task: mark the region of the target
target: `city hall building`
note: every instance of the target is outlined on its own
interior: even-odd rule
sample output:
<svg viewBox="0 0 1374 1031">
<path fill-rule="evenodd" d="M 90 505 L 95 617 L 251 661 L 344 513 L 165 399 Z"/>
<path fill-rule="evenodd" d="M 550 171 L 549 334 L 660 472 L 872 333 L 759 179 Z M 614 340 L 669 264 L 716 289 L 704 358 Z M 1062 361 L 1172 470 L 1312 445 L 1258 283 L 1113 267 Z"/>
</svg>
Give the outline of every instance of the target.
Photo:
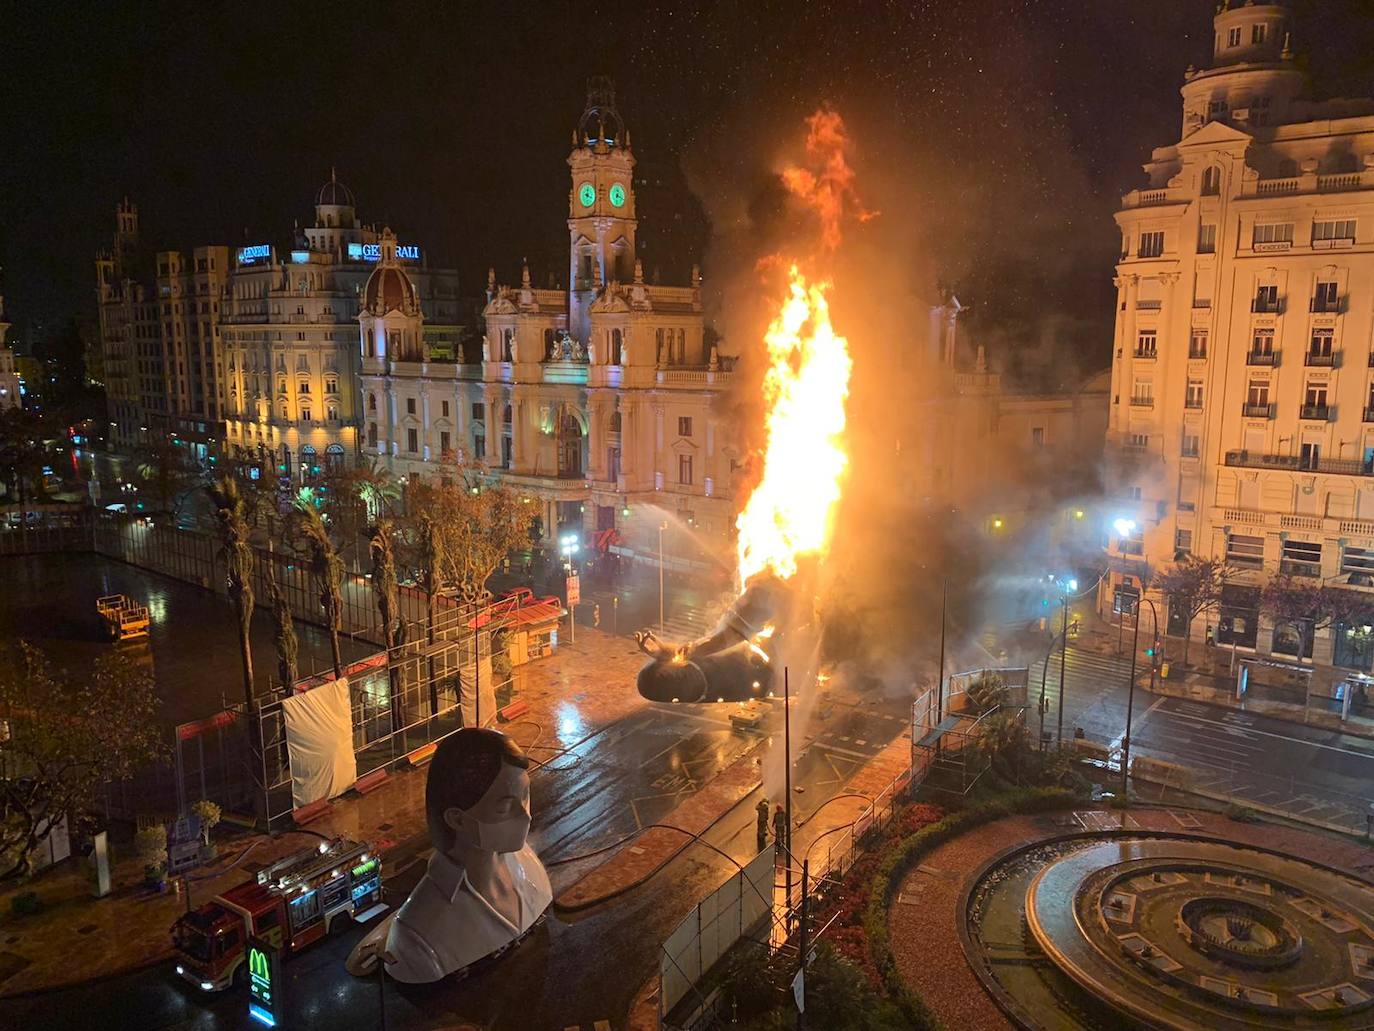
<svg viewBox="0 0 1374 1031">
<path fill-rule="evenodd" d="M 635 157 L 608 83 L 594 82 L 568 158 L 568 288 L 535 288 L 526 265 L 519 284 L 502 285 L 489 273 L 480 354 L 439 356 L 426 341 L 430 311 L 392 236 L 382 236 L 380 262 L 364 288 L 356 340 L 361 342 L 364 455 L 377 457 L 399 476 L 438 475 L 446 468 L 480 463 L 537 508 L 545 535 L 615 531 L 622 551 L 658 552 L 658 528 L 668 520 L 672 539 L 663 546 L 671 564 L 701 561 L 687 536 L 723 537 L 733 523 L 736 480 L 743 458 L 717 401 L 731 381 L 731 362 L 706 345 L 699 272 L 681 286 L 650 284 L 636 253 Z"/>
<path fill-rule="evenodd" d="M 1215 17 L 1214 55 L 1209 68 L 1188 68 L 1183 86 L 1180 140 L 1154 150 L 1145 166 L 1149 184 L 1124 196 L 1117 218 L 1121 235 L 1108 445 L 1113 493 L 1108 514 L 1110 567 L 1099 597 L 1103 613 L 1130 607 L 1157 571 L 1191 555 L 1226 560 L 1231 570 L 1220 610 L 1202 614 L 1192 627 L 1155 598 L 1170 634 L 1214 635 L 1219 643 L 1292 659 L 1369 671 L 1369 627 L 1337 625 L 1325 630 L 1272 624 L 1258 608 L 1265 579 L 1281 572 L 1360 592 L 1374 580 L 1374 101 L 1309 100 L 1292 50 L 1290 12 L 1278 3 L 1222 4 Z"/>
</svg>

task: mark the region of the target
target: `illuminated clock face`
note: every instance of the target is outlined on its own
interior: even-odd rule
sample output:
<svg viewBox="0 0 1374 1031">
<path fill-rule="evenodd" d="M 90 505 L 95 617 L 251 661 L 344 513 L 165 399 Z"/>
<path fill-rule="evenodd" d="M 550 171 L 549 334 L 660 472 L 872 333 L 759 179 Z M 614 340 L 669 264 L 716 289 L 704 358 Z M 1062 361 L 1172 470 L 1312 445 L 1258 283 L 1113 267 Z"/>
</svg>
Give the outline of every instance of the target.
<svg viewBox="0 0 1374 1031">
<path fill-rule="evenodd" d="M 623 206 L 626 197 L 624 188 L 621 184 L 615 183 L 611 188 L 609 192 L 609 197 L 611 204 L 617 208 Z"/>
<path fill-rule="evenodd" d="M 594 185 L 589 182 L 584 182 L 579 188 L 578 197 L 582 206 L 586 207 L 590 207 L 594 204 L 596 197 L 596 191 Z"/>
</svg>

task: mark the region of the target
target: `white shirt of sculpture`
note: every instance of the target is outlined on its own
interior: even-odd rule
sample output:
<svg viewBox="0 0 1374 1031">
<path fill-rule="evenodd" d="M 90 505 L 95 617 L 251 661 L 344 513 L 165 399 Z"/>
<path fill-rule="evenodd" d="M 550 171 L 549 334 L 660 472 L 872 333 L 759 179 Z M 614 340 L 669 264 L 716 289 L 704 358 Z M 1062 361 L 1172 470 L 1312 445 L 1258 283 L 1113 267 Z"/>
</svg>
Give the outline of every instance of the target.
<svg viewBox="0 0 1374 1031">
<path fill-rule="evenodd" d="M 497 854 L 496 861 L 507 864 L 520 904 L 519 925 L 511 923 L 472 887 L 465 872 L 442 852 L 435 852 L 429 861 L 427 872 L 391 921 L 386 948 L 395 959 L 386 966 L 388 974 L 402 983 L 427 983 L 436 981 L 505 947 L 528 930 L 550 905 L 552 893 L 548 875 L 529 843 L 517 852 Z"/>
</svg>

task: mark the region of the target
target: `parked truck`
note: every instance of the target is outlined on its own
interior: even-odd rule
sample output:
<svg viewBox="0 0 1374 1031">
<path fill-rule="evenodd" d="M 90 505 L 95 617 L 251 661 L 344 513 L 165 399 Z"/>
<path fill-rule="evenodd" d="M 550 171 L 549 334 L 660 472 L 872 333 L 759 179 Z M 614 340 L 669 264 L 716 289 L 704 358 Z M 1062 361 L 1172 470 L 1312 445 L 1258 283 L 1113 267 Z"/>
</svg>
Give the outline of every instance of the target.
<svg viewBox="0 0 1374 1031">
<path fill-rule="evenodd" d="M 289 956 L 351 922 L 364 920 L 381 911 L 381 860 L 370 844 L 338 838 L 296 851 L 258 872 L 255 876 L 178 918 L 171 931 L 177 956 L 176 973 L 205 991 L 220 991 L 248 975 L 245 964 L 247 939 L 251 936 L 265 940 Z"/>
</svg>

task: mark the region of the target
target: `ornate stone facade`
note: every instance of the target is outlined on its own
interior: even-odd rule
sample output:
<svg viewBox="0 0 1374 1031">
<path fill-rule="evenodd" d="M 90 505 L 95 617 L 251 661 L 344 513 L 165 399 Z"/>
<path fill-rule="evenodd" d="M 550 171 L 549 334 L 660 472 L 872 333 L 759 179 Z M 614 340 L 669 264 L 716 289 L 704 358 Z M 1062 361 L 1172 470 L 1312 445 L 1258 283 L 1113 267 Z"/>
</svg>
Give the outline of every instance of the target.
<svg viewBox="0 0 1374 1031">
<path fill-rule="evenodd" d="M 706 344 L 698 271 L 681 287 L 646 283 L 635 249 L 634 159 L 608 83 L 594 82 L 569 155 L 570 290 L 534 288 L 527 265 L 518 286 L 502 285 L 489 273 L 480 362 L 438 361 L 426 353 L 383 351 L 376 346 L 378 327 L 416 337 L 428 313 L 387 313 L 365 305 L 361 315 L 364 453 L 377 456 L 401 476 L 439 475 L 447 465 L 483 463 L 538 508 L 545 536 L 617 530 L 623 551 L 655 552 L 658 527 L 667 515 L 706 537 L 724 538 L 733 516 L 735 479 L 742 457 L 715 402 L 730 382 L 730 368 Z M 678 562 L 702 561 L 702 556 L 684 548 Z"/>
</svg>

